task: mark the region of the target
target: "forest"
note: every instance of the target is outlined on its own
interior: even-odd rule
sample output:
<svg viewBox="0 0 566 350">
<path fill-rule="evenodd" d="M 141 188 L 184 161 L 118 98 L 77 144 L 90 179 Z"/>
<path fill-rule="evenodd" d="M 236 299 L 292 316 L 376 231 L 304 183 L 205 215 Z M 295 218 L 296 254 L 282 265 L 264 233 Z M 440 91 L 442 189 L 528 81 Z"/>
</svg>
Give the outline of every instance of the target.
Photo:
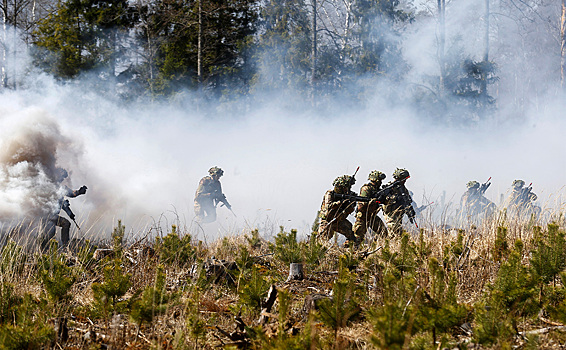
<svg viewBox="0 0 566 350">
<path fill-rule="evenodd" d="M 185 101 L 201 108 L 231 106 L 241 113 L 273 102 L 328 111 L 337 104 L 353 109 L 362 108 L 377 97 L 389 106 L 411 106 L 422 116 L 441 123 L 474 123 L 500 113 L 506 118 L 520 118 L 529 111 L 543 109 L 546 100 L 558 97 L 565 87 L 566 47 L 565 1 L 533 0 L 418 1 L 414 0 L 185 0 L 110 0 L 3 0 L 0 4 L 3 22 L 0 32 L 0 79 L 3 89 L 24 89 L 34 84 L 34 77 L 41 73 L 55 77 L 62 84 L 82 84 L 122 103 L 160 100 Z"/>
</svg>

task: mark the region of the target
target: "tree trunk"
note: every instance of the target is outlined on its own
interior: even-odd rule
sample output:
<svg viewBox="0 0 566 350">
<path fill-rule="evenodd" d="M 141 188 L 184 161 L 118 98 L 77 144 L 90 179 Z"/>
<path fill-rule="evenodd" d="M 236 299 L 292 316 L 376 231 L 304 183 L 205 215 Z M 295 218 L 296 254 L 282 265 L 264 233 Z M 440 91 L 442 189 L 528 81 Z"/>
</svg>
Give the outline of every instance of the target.
<svg viewBox="0 0 566 350">
<path fill-rule="evenodd" d="M 566 0 L 562 0 L 561 28 L 561 86 L 563 90 L 566 90 Z"/>
<path fill-rule="evenodd" d="M 13 65 L 12 75 L 13 89 L 16 90 L 17 88 L 17 82 L 16 78 L 17 74 L 17 63 L 16 65 L 17 59 L 17 31 L 16 29 L 18 24 L 17 19 L 18 10 L 17 7 L 16 0 L 14 0 L 13 16 L 13 20 L 11 24 L 13 33 L 12 37 L 13 45 L 12 50 L 13 62 L 12 67 Z"/>
<path fill-rule="evenodd" d="M 292 280 L 304 280 L 303 264 L 299 263 L 291 263 L 290 265 L 288 279 L 285 281 L 288 282 Z"/>
<path fill-rule="evenodd" d="M 2 9 L 2 36 L 1 40 L 2 40 L 0 48 L 1 50 L 1 61 L 0 63 L 1 67 L 0 78 L 2 87 L 6 88 L 8 87 L 7 64 L 7 20 L 8 22 L 7 15 L 7 0 L 4 0 Z"/>
<path fill-rule="evenodd" d="M 202 82 L 202 0 L 198 0 L 198 26 L 197 59 L 197 77 L 199 88 Z"/>
<path fill-rule="evenodd" d="M 490 0 L 485 0 L 485 23 L 484 46 L 484 54 L 483 61 L 485 65 L 482 71 L 482 76 L 480 90 L 480 95 L 484 97 L 487 95 L 487 74 L 486 70 L 487 64 L 489 60 L 489 44 L 490 12 Z"/>
<path fill-rule="evenodd" d="M 439 86 L 439 95 L 441 98 L 444 96 L 445 84 L 446 73 L 445 58 L 445 12 L 445 0 L 437 0 L 438 8 L 439 29 L 438 48 L 438 57 L 440 69 Z"/>
<path fill-rule="evenodd" d="M 317 0 L 312 0 L 312 31 L 311 64 L 311 75 L 312 105 L 316 107 L 316 83 L 317 49 Z"/>
</svg>

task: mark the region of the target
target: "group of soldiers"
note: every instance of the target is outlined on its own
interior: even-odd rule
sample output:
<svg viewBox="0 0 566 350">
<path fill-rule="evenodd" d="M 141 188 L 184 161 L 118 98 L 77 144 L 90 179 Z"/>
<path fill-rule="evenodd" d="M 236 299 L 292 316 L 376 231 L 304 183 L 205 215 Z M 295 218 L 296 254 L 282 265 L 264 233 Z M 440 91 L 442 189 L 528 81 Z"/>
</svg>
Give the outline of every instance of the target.
<svg viewBox="0 0 566 350">
<path fill-rule="evenodd" d="M 318 237 L 329 240 L 335 231 L 344 235 L 348 240 L 357 244 L 363 240 L 369 227 L 378 234 L 386 236 L 390 230 L 394 233 L 401 232 L 403 215 L 408 215 L 410 222 L 415 222 L 416 214 L 411 196 L 405 185 L 405 181 L 410 177 L 409 172 L 405 169 L 397 169 L 393 174 L 394 181 L 382 186 L 382 182 L 387 176 L 381 171 L 372 171 L 368 177 L 369 182 L 363 185 L 359 196 L 350 189 L 355 184 L 355 176 L 345 175 L 339 177 L 334 180 L 334 188 L 325 194 L 319 215 Z M 209 171 L 209 175 L 202 178 L 195 193 L 194 204 L 195 213 L 198 221 L 204 223 L 213 222 L 216 218 L 216 205 L 221 203 L 231 210 L 231 206 L 222 192 L 222 188 L 219 180 L 223 173 L 222 169 L 213 166 Z M 353 226 L 346 218 L 356 210 L 356 221 Z M 386 223 L 377 215 L 382 208 Z"/>
<path fill-rule="evenodd" d="M 384 237 L 401 234 L 404 216 L 417 227 L 416 215 L 429 204 L 419 208 L 412 198 L 412 192 L 407 189 L 406 182 L 410 177 L 409 171 L 398 167 L 392 174 L 393 180 L 383 185 L 386 174 L 377 170 L 371 171 L 368 176 L 368 182 L 362 185 L 359 194 L 351 190 L 358 170 L 352 175 L 342 175 L 333 180 L 333 188 L 325 192 L 318 216 L 318 229 L 317 236 L 321 239 L 328 240 L 338 233 L 344 235 L 350 244 L 358 245 L 363 242 L 369 229 L 377 235 Z M 231 210 L 231 207 L 222 191 L 219 179 L 224 174 L 221 168 L 211 167 L 208 175 L 201 179 L 195 195 L 194 206 L 197 219 L 203 223 L 213 222 L 216 218 L 216 206 L 220 203 Z M 461 196 L 460 207 L 461 218 L 467 220 L 478 220 L 486 218 L 494 214 L 497 208 L 495 204 L 484 196 L 491 183 L 489 178 L 484 184 L 474 181 L 467 182 L 467 191 Z M 532 185 L 526 186 L 524 180 L 514 180 L 513 189 L 506 203 L 507 215 L 540 215 L 540 208 L 533 203 L 538 198 L 532 191 Z M 355 212 L 355 222 L 353 225 L 347 218 Z"/>
<path fill-rule="evenodd" d="M 352 191 L 356 174 L 339 176 L 333 182 L 333 187 L 325 193 L 318 216 L 318 238 L 329 240 L 336 233 L 344 235 L 348 241 L 358 246 L 364 240 L 369 228 L 376 234 L 383 237 L 399 235 L 402 230 L 403 217 L 407 216 L 409 221 L 417 227 L 416 214 L 425 207 L 418 208 L 412 198 L 412 194 L 405 185 L 410 176 L 408 170 L 398 167 L 392 174 L 393 180 L 386 184 L 382 184 L 386 177 L 385 173 L 377 170 L 371 171 L 368 176 L 368 182 L 361 186 L 359 195 Z M 222 191 L 220 180 L 224 173 L 221 168 L 214 166 L 208 170 L 209 175 L 202 178 L 195 193 L 194 208 L 197 220 L 202 223 L 209 223 L 216 220 L 216 208 L 219 203 L 231 211 L 231 207 Z M 76 218 L 70 208 L 68 198 L 73 198 L 86 193 L 86 185 L 74 191 L 61 184 L 69 175 L 63 168 L 57 168 L 55 177 L 56 183 L 60 186 L 58 205 L 45 220 L 46 227 L 42 242 L 44 248 L 48 241 L 55 236 L 56 225 L 61 227 L 61 239 L 63 246 L 68 243 L 71 223 L 65 218 L 59 215 L 60 210 L 64 210 L 72 221 Z M 467 191 L 461 196 L 460 207 L 461 218 L 475 220 L 493 215 L 496 211 L 496 205 L 484 196 L 491 183 L 489 178 L 484 184 L 474 181 L 467 182 Z M 524 180 L 514 180 L 513 189 L 506 203 L 506 207 L 509 215 L 539 215 L 542 209 L 534 204 L 538 197 L 532 191 L 532 185 L 526 186 Z M 355 211 L 355 220 L 353 226 L 347 217 Z M 378 214 L 382 211 L 383 221 Z"/>
<path fill-rule="evenodd" d="M 461 218 L 472 222 L 488 218 L 497 212 L 497 206 L 483 195 L 492 183 L 488 182 L 491 178 L 482 184 L 476 181 L 469 181 L 467 184 L 467 191 L 461 196 L 460 207 Z M 518 218 L 525 218 L 538 217 L 541 212 L 541 208 L 535 204 L 538 196 L 532 192 L 532 182 L 529 186 L 525 186 L 525 181 L 518 179 L 513 181 L 512 186 L 512 190 L 508 198 L 503 204 L 507 211 L 507 216 Z"/>
<path fill-rule="evenodd" d="M 416 212 L 411 195 L 405 184 L 410 175 L 406 169 L 398 168 L 393 173 L 394 180 L 382 186 L 382 182 L 387 177 L 383 172 L 375 170 L 371 172 L 368 177 L 369 181 L 361 187 L 359 196 L 350 189 L 355 183 L 355 176 L 345 175 L 336 178 L 333 183 L 333 188 L 325 193 L 319 214 L 318 237 L 326 240 L 332 238 L 335 232 L 342 234 L 347 238 L 348 242 L 358 246 L 363 241 L 369 228 L 378 235 L 383 236 L 394 235 L 400 233 L 402 229 L 402 219 L 406 215 L 410 222 L 415 224 Z M 355 211 L 356 220 L 354 225 L 346 218 Z M 384 223 L 378 213 L 383 210 Z"/>
</svg>

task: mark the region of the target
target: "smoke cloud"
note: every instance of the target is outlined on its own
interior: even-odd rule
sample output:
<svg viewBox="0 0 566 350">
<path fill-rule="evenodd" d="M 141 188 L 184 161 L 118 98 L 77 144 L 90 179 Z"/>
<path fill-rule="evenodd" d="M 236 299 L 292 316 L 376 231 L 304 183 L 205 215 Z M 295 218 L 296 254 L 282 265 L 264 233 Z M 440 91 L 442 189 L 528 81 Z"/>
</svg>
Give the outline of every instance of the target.
<svg viewBox="0 0 566 350">
<path fill-rule="evenodd" d="M 498 205 L 515 179 L 524 179 L 539 196 L 539 203 L 551 212 L 562 211 L 566 151 L 561 142 L 565 129 L 563 95 L 540 88 L 535 102 L 522 100 L 522 116 L 513 114 L 518 108 L 512 96 L 518 84 L 506 67 L 497 86 L 490 88 L 501 102 L 493 116 L 472 125 L 430 123 L 413 105 L 392 105 L 383 92 L 395 87 L 378 85 L 362 109 L 336 108 L 324 115 L 310 111 L 298 111 L 291 101 L 260 105 L 252 111 L 237 115 L 224 110 L 211 114 L 216 106 L 197 106 L 190 103 L 140 103 L 127 107 L 82 84 L 57 85 L 47 76 L 35 76 L 26 90 L 5 91 L 0 96 L 0 219 L 5 226 L 25 217 L 42 217 L 50 212 L 59 195 L 55 177 L 56 167 L 66 168 L 70 175 L 65 184 L 74 189 L 84 185 L 89 186 L 86 194 L 70 201 L 82 229 L 77 235 L 107 238 L 118 219 L 123 221 L 132 239 L 167 231 L 172 223 L 186 228 L 198 238 L 208 240 L 258 227 L 265 236 L 275 234 L 279 226 L 298 229 L 301 235 L 308 234 L 326 191 L 338 175 L 351 174 L 360 166 L 354 190 L 358 191 L 372 169 L 385 172 L 389 181 L 396 167 L 407 168 L 412 175 L 407 184 L 419 206 L 433 202 L 439 212 L 441 204 L 456 206 L 469 180 L 486 181 L 490 176 L 493 183 L 485 195 Z M 404 86 L 424 83 L 417 78 L 435 69 L 436 20 L 432 17 L 406 34 L 404 53 L 412 69 Z M 200 226 L 194 221 L 193 198 L 199 181 L 211 166 L 220 166 L 225 172 L 220 182 L 236 216 L 219 206 L 217 223 Z M 449 8 L 447 26 L 453 30 L 464 21 L 477 24 L 457 33 L 471 45 L 464 45 L 468 53 L 477 55 L 481 51 L 478 24 L 481 19 L 465 2 L 456 2 L 463 6 Z M 534 76 L 535 67 L 528 70 L 528 77 Z M 540 84 L 527 78 L 529 86 Z M 503 29 L 496 35 L 507 37 Z M 333 106 L 342 105 L 339 99 Z"/>
</svg>

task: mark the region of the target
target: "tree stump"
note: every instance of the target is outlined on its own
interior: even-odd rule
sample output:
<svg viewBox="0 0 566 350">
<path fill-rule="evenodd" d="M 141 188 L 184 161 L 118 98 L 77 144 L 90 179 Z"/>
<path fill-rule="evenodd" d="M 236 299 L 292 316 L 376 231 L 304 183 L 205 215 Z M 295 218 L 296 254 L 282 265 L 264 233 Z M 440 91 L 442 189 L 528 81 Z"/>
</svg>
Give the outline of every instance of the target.
<svg viewBox="0 0 566 350">
<path fill-rule="evenodd" d="M 302 263 L 291 263 L 290 266 L 289 274 L 288 279 L 285 281 L 288 282 L 292 280 L 304 280 L 303 265 Z"/>
</svg>

